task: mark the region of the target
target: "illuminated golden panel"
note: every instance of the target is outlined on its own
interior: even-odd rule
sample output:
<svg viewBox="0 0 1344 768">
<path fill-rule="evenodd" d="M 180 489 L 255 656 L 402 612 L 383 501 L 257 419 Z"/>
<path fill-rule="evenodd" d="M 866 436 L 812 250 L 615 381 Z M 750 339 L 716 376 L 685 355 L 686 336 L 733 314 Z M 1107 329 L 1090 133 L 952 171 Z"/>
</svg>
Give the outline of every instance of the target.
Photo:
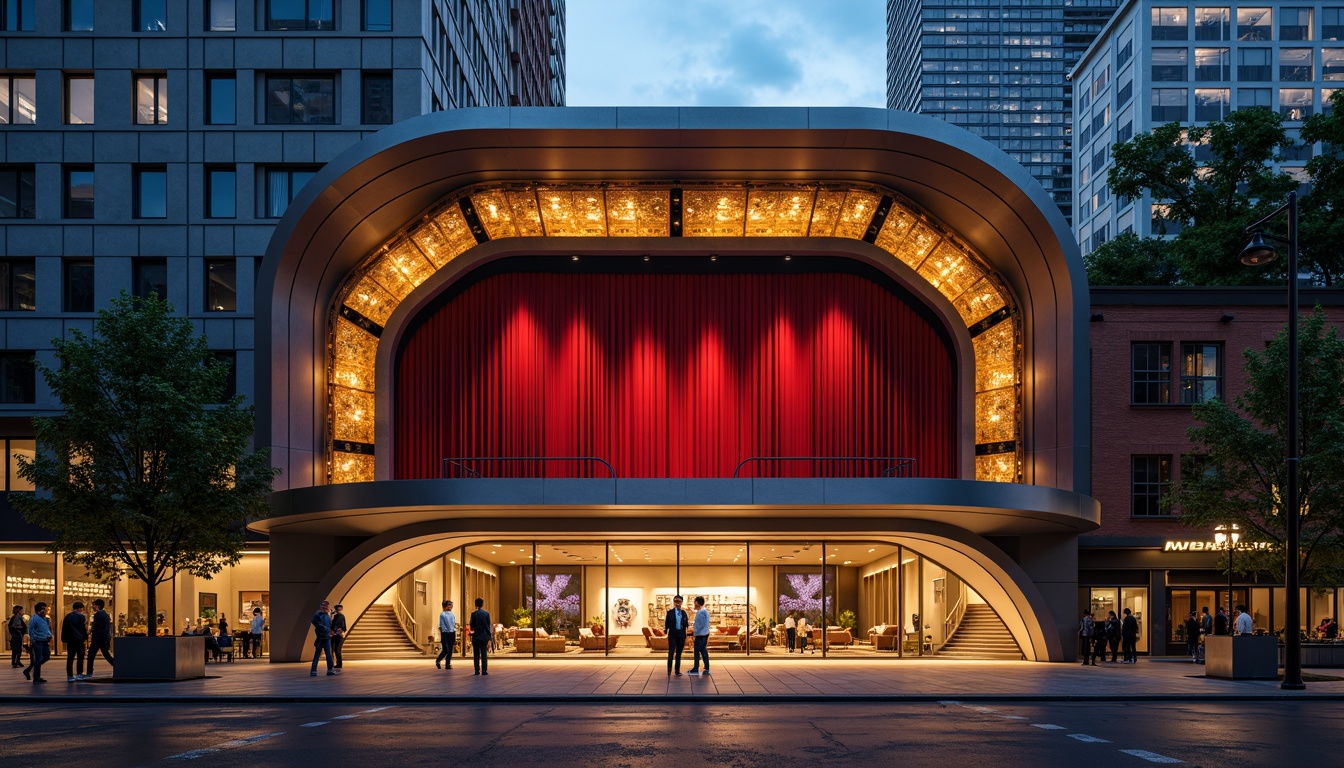
<svg viewBox="0 0 1344 768">
<path fill-rule="evenodd" d="M 1017 467 L 1018 463 L 1016 453 L 1007 453 L 979 456 L 975 457 L 976 471 L 976 480 L 980 481 L 1012 483 L 1017 482 L 1018 474 Z"/>
<path fill-rule="evenodd" d="M 380 325 L 386 325 L 388 319 L 400 301 L 390 294 L 375 282 L 370 276 L 365 275 L 356 285 L 345 298 L 344 304 Z"/>
<path fill-rule="evenodd" d="M 751 189 L 748 195 L 745 231 L 746 236 L 768 236 L 799 237 L 806 236 L 810 225 L 813 194 L 811 190 L 797 189 L 771 190 L 767 189 Z"/>
<path fill-rule="evenodd" d="M 981 392 L 1017 384 L 1016 365 L 1016 336 L 1013 321 L 1003 321 L 973 339 L 976 371 L 976 391 Z"/>
<path fill-rule="evenodd" d="M 354 390 L 335 385 L 332 389 L 333 427 L 333 437 L 337 442 L 346 440 L 367 443 L 374 443 L 375 428 L 374 397 L 373 393 Z"/>
<path fill-rule="evenodd" d="M 517 235 L 521 237 L 540 237 L 545 235 L 535 191 L 529 188 L 525 190 L 512 190 L 508 192 L 507 197 L 512 207 Z"/>
<path fill-rule="evenodd" d="M 559 237 L 582 236 L 606 236 L 606 231 L 604 195 L 600 189 L 538 188 L 537 195 L 546 235 Z"/>
<path fill-rule="evenodd" d="M 418 286 L 436 272 L 435 267 L 409 239 L 404 239 L 391 248 L 384 258 L 414 286 Z"/>
<path fill-rule="evenodd" d="M 608 190 L 606 195 L 607 209 L 608 235 L 612 237 L 634 237 L 640 235 L 640 202 L 638 198 L 639 190 L 627 188 Z"/>
<path fill-rule="evenodd" d="M 746 193 L 745 189 L 725 188 L 711 189 L 689 189 L 684 191 L 683 216 L 683 237 L 742 236 L 744 232 Z"/>
<path fill-rule="evenodd" d="M 666 237 L 670 235 L 669 210 L 670 189 L 642 189 L 634 192 L 638 214 L 638 235 L 645 237 Z"/>
<path fill-rule="evenodd" d="M 851 190 L 846 197 L 835 231 L 835 236 L 854 239 L 862 239 L 881 200 L 881 196 L 873 192 L 864 190 Z"/>
<path fill-rule="evenodd" d="M 917 218 L 913 212 L 894 204 L 875 240 L 875 246 L 894 254 L 910 230 Z"/>
<path fill-rule="evenodd" d="M 894 253 L 895 256 L 912 268 L 918 270 L 929 253 L 942 237 L 924 222 L 918 222 L 913 226 L 909 235 Z"/>
<path fill-rule="evenodd" d="M 487 190 L 471 194 L 471 200 L 477 216 L 491 240 L 516 237 L 517 231 L 514 222 L 513 211 L 503 190 Z"/>
<path fill-rule="evenodd" d="M 468 247 L 457 248 L 432 221 L 425 221 L 410 234 L 411 238 L 422 253 L 426 256 L 436 269 L 444 266 Z"/>
<path fill-rule="evenodd" d="M 991 443 L 1016 440 L 1016 389 L 1012 387 L 1002 389 L 976 393 L 976 430 L 976 443 Z"/>
<path fill-rule="evenodd" d="M 809 237 L 829 237 L 834 235 L 836 224 L 839 218 L 846 194 L 844 191 L 822 190 L 817 191 L 809 229 Z"/>
<path fill-rule="evenodd" d="M 919 269 L 919 273 L 932 285 L 950 300 L 958 296 L 984 274 L 963 250 L 950 241 L 944 240 L 933 252 Z"/>
<path fill-rule="evenodd" d="M 376 356 L 378 347 L 378 339 L 347 320 L 338 317 L 334 334 L 332 382 L 341 386 L 367 391 L 375 391 Z"/>
<path fill-rule="evenodd" d="M 369 455 L 334 452 L 332 463 L 331 477 L 333 484 L 338 484 L 358 482 L 372 482 L 375 478 L 375 458 Z"/>
<path fill-rule="evenodd" d="M 953 300 L 953 305 L 961 316 L 964 323 L 969 327 L 1004 306 L 1005 302 L 998 288 L 987 279 L 982 279 L 973 284 L 969 289 Z"/>
<path fill-rule="evenodd" d="M 469 227 L 458 205 L 454 203 L 445 207 L 436 214 L 434 221 L 440 231 L 451 246 L 452 251 L 457 255 L 476 245 L 476 240 Z"/>
</svg>

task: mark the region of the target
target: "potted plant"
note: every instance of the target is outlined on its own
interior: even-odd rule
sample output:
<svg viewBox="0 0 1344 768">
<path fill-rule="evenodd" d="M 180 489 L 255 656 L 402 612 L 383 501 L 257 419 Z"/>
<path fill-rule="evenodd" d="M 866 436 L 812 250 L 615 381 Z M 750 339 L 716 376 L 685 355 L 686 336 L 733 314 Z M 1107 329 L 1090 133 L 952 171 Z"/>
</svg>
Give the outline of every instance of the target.
<svg viewBox="0 0 1344 768">
<path fill-rule="evenodd" d="M 606 621 L 604 613 L 599 613 L 590 618 L 591 629 L 594 635 L 603 635 L 605 632 L 605 625 Z"/>
<path fill-rule="evenodd" d="M 856 614 L 851 610 L 844 610 L 837 616 L 837 623 L 840 628 L 852 631 L 856 623 Z"/>
<path fill-rule="evenodd" d="M 523 607 L 518 607 L 513 610 L 510 615 L 510 620 L 513 626 L 522 628 L 531 627 L 532 619 L 532 613 L 530 609 Z"/>
</svg>

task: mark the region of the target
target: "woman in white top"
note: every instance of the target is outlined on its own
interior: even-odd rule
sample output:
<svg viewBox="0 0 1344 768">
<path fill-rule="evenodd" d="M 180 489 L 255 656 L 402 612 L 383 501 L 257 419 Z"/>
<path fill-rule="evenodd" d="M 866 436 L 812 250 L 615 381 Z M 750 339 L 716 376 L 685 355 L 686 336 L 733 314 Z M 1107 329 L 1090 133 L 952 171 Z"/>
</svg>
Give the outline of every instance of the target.
<svg viewBox="0 0 1344 768">
<path fill-rule="evenodd" d="M 801 616 L 797 621 L 796 629 L 798 638 L 798 646 L 800 654 L 808 650 L 810 643 L 810 628 L 807 620 L 805 616 Z M 815 653 L 815 646 L 811 649 Z"/>
</svg>

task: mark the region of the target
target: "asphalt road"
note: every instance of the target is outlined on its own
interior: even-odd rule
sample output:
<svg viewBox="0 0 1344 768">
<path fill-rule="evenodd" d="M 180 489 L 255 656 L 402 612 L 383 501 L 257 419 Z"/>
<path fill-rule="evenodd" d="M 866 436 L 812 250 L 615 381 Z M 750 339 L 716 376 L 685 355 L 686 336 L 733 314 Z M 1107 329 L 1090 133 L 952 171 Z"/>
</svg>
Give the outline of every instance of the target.
<svg viewBox="0 0 1344 768">
<path fill-rule="evenodd" d="M 1198 766 L 1339 766 L 1344 740 L 1338 724 L 1344 704 L 1320 702 L 1249 703 L 981 704 L 951 702 L 896 704 L 595 704 L 291 705 L 214 707 L 207 699 L 198 704 L 0 707 L 0 765 L 48 766 L 69 758 L 98 767 L 192 764 L 211 767 L 302 766 L 474 765 L 615 768 L 626 766 L 865 766 L 1099 768 L 1183 764 Z"/>
</svg>

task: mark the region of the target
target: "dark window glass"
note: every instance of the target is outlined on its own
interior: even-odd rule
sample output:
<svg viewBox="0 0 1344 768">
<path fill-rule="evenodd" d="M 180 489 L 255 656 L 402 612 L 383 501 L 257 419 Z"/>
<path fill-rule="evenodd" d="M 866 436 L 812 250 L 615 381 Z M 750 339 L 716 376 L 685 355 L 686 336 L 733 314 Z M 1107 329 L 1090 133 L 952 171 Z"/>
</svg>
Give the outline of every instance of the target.
<svg viewBox="0 0 1344 768">
<path fill-rule="evenodd" d="M 362 122 L 366 124 L 392 124 L 392 75 L 384 73 L 364 73 L 362 79 Z"/>
<path fill-rule="evenodd" d="M 1133 343 L 1131 353 L 1131 376 L 1132 386 L 1131 403 L 1138 405 L 1167 404 L 1172 402 L 1171 394 L 1172 376 L 1171 343 L 1163 342 Z"/>
<path fill-rule="evenodd" d="M 35 0 L 3 0 L 3 31 L 35 31 Z"/>
<path fill-rule="evenodd" d="M 1325 41 L 1337 41 L 1344 40 L 1344 7 L 1328 7 L 1322 9 L 1320 40 Z"/>
<path fill-rule="evenodd" d="M 143 125 L 150 124 L 166 124 L 168 115 L 168 103 L 167 76 L 162 74 L 154 75 L 139 75 L 135 77 L 135 123 Z"/>
<path fill-rule="evenodd" d="M 392 0 L 363 0 L 363 30 L 368 31 L 392 31 Z"/>
<path fill-rule="evenodd" d="M 1156 82 L 1181 82 L 1188 79 L 1188 51 L 1184 48 L 1153 48 L 1152 53 L 1152 80 Z"/>
<path fill-rule="evenodd" d="M 1200 121 L 1214 121 L 1223 119 L 1227 116 L 1230 104 L 1230 89 L 1195 89 L 1195 120 Z"/>
<path fill-rule="evenodd" d="M 134 215 L 138 218 L 166 218 L 166 170 L 161 168 L 136 169 L 135 181 L 136 185 L 136 209 Z"/>
<path fill-rule="evenodd" d="M 31 125 L 36 122 L 35 78 L 30 75 L 22 76 L 0 75 L 0 125 L 9 124 Z"/>
<path fill-rule="evenodd" d="M 1205 403 L 1221 397 L 1221 345 L 1216 343 L 1182 343 L 1182 362 L 1180 382 L 1181 400 L 1183 404 Z"/>
<path fill-rule="evenodd" d="M 207 218 L 236 218 L 236 171 L 232 168 L 213 168 L 207 170 Z"/>
<path fill-rule="evenodd" d="M 65 31 L 94 31 L 94 0 L 66 0 L 65 7 Z"/>
<path fill-rule="evenodd" d="M 1282 48 L 1279 52 L 1279 76 L 1281 81 L 1292 82 L 1308 82 L 1312 80 L 1313 64 L 1313 50 L 1309 48 Z"/>
<path fill-rule="evenodd" d="M 1206 40 L 1225 41 L 1230 39 L 1231 26 L 1229 8 L 1198 7 L 1194 9 L 1195 35 L 1195 40 Z"/>
<path fill-rule="evenodd" d="M 0 403 L 35 403 L 35 394 L 36 372 L 33 357 L 34 351 L 7 351 L 0 354 Z"/>
<path fill-rule="evenodd" d="M 1216 82 L 1231 80 L 1230 49 L 1226 48 L 1197 48 L 1195 52 L 1195 81 L 1200 82 Z"/>
<path fill-rule="evenodd" d="M 67 218 L 94 218 L 95 181 L 93 169 L 88 167 L 67 168 L 65 175 L 65 214 Z"/>
<path fill-rule="evenodd" d="M 209 9 L 207 19 L 207 30 L 220 32 L 236 30 L 236 0 L 209 0 Z"/>
<path fill-rule="evenodd" d="M 1284 41 L 1310 41 L 1310 31 L 1312 8 L 1284 8 L 1279 10 L 1279 40 Z"/>
<path fill-rule="evenodd" d="M 299 30 L 334 30 L 333 0 L 267 0 L 266 29 L 274 31 Z"/>
<path fill-rule="evenodd" d="M 277 218 L 282 216 L 288 205 L 307 182 L 316 172 L 309 169 L 296 170 L 292 169 L 272 169 L 267 172 L 266 211 L 266 217 Z"/>
<path fill-rule="evenodd" d="M 1155 122 L 1184 121 L 1188 119 L 1188 93 L 1186 88 L 1161 88 L 1152 90 L 1151 103 L 1151 119 Z"/>
<path fill-rule="evenodd" d="M 33 259 L 0 259 L 0 310 L 11 311 L 35 311 L 35 263 Z"/>
<path fill-rule="evenodd" d="M 1117 69 L 1123 68 L 1126 63 L 1132 58 L 1133 52 L 1133 41 L 1129 40 L 1121 47 L 1117 54 Z"/>
<path fill-rule="evenodd" d="M 1161 498 L 1170 490 L 1172 456 L 1168 455 L 1136 455 L 1131 457 L 1132 469 L 1131 493 L 1132 499 L 1132 515 L 1136 517 L 1145 517 L 1160 516 L 1167 514 L 1161 507 Z"/>
<path fill-rule="evenodd" d="M 1164 8 L 1152 8 L 1151 13 L 1151 36 L 1153 41 L 1172 40 L 1188 40 L 1188 9 L 1181 7 L 1166 7 Z"/>
<path fill-rule="evenodd" d="M 236 259 L 213 259 L 205 261 L 206 283 L 206 311 L 236 311 L 237 276 Z"/>
<path fill-rule="evenodd" d="M 219 402 L 226 402 L 237 394 L 237 369 L 236 352 L 229 350 L 219 350 L 212 352 L 215 360 L 226 365 L 228 371 L 225 383 L 225 389 Z"/>
<path fill-rule="evenodd" d="M 1271 50 L 1266 48 L 1240 48 L 1238 52 L 1238 59 L 1237 80 L 1242 81 L 1270 81 L 1272 77 Z"/>
<path fill-rule="evenodd" d="M 35 174 L 33 166 L 19 166 L 17 167 L 0 167 L 0 218 L 35 218 Z"/>
<path fill-rule="evenodd" d="M 153 293 L 163 300 L 167 300 L 167 265 L 165 259 L 139 259 L 134 262 L 133 269 L 133 295 L 144 298 Z"/>
<path fill-rule="evenodd" d="M 334 78 L 330 76 L 298 78 L 282 76 L 267 76 L 266 81 L 267 103 L 266 124 L 290 124 L 294 123 L 331 124 L 335 122 L 334 109 Z"/>
<path fill-rule="evenodd" d="M 1271 90 L 1267 88 L 1240 88 L 1237 93 L 1238 105 L 1238 109 L 1254 108 L 1256 107 L 1270 109 L 1274 106 L 1271 100 Z"/>
<path fill-rule="evenodd" d="M 224 76 L 212 75 L 207 77 L 207 123 L 215 125 L 231 125 L 236 123 L 236 80 L 232 75 Z"/>
<path fill-rule="evenodd" d="M 167 31 L 166 19 L 166 0 L 136 0 L 135 7 L 136 31 L 157 32 Z"/>
<path fill-rule="evenodd" d="M 67 260 L 63 263 L 64 273 L 64 312 L 93 312 L 95 305 L 94 280 L 94 264 L 92 260 Z"/>
<path fill-rule="evenodd" d="M 1122 84 L 1117 91 L 1117 108 L 1122 106 L 1128 103 L 1132 97 L 1133 89 L 1133 81 L 1129 80 Z"/>
</svg>

